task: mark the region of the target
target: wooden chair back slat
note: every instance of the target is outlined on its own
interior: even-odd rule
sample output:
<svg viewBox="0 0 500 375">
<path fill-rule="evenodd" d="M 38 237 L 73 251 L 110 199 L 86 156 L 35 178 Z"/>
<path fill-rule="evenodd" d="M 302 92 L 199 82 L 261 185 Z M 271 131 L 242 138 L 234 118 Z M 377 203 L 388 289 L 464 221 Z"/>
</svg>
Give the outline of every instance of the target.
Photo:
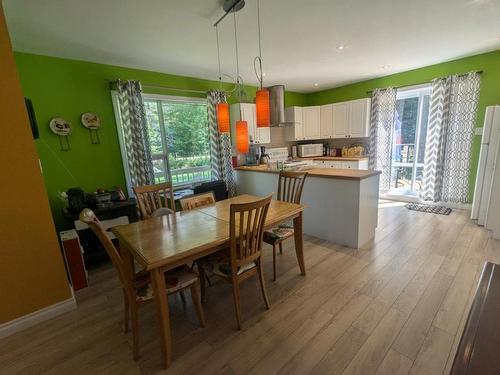
<svg viewBox="0 0 500 375">
<path fill-rule="evenodd" d="M 181 206 L 183 211 L 190 210 L 216 203 L 214 195 L 212 191 L 209 192 L 203 193 L 183 198 L 180 201 Z"/>
<path fill-rule="evenodd" d="M 171 182 L 162 183 L 153 185 L 137 186 L 133 188 L 141 214 L 142 219 L 150 218 L 153 212 L 159 208 L 169 208 L 175 211 L 175 205 L 173 193 L 173 188 Z M 170 204 L 167 204 L 169 200 Z"/>
<path fill-rule="evenodd" d="M 278 183 L 278 188 L 277 199 L 283 201 L 300 204 L 305 179 L 307 176 L 307 172 L 298 172 L 280 171 Z"/>
<path fill-rule="evenodd" d="M 265 220 L 267 215 L 272 196 L 270 196 L 254 202 L 238 204 L 232 204 L 230 207 L 230 239 L 231 265 L 233 274 L 236 274 L 238 267 L 248 264 L 258 258 L 261 254 Z"/>
<path fill-rule="evenodd" d="M 92 210 L 85 208 L 80 212 L 79 218 L 82 222 L 86 223 L 97 237 L 105 249 L 106 252 L 110 258 L 117 271 L 123 288 L 128 291 L 132 291 L 132 281 L 130 272 L 126 268 L 126 264 L 122 256 L 106 233 L 106 232 L 96 216 Z"/>
</svg>

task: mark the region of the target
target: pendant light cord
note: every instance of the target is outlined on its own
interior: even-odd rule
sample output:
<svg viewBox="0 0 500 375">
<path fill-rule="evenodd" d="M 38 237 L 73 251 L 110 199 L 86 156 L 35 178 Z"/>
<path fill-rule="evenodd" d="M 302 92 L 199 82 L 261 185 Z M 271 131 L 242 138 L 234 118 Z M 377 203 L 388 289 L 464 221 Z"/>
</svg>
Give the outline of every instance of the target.
<svg viewBox="0 0 500 375">
<path fill-rule="evenodd" d="M 216 33 L 217 51 L 218 67 L 219 85 L 219 90 L 222 90 L 222 83 L 221 66 L 220 51 L 219 36 L 218 29 L 218 25 L 215 26 Z"/>
<path fill-rule="evenodd" d="M 260 89 L 262 90 L 263 86 L 263 79 L 262 58 L 261 36 L 260 11 L 260 0 L 257 0 L 257 13 L 258 37 L 259 55 L 255 57 L 254 62 L 254 71 L 260 85 Z M 258 62 L 258 69 L 256 63 L 256 62 Z"/>
</svg>

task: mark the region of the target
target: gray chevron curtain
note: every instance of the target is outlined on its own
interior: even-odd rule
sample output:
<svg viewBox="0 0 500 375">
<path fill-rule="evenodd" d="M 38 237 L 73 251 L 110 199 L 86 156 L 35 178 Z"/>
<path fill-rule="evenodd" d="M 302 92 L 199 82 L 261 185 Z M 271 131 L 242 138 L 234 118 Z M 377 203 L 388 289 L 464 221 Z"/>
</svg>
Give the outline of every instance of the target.
<svg viewBox="0 0 500 375">
<path fill-rule="evenodd" d="M 225 181 L 229 192 L 229 197 L 234 196 L 236 192 L 233 168 L 231 159 L 232 155 L 230 133 L 224 134 L 219 133 L 216 114 L 216 106 L 218 103 L 227 101 L 226 94 L 220 90 L 210 90 L 207 94 L 207 104 L 208 120 L 210 139 L 210 147 L 211 167 L 212 179 L 216 180 L 220 179 Z"/>
<path fill-rule="evenodd" d="M 430 104 L 429 121 L 424 162 L 421 198 L 425 200 L 430 200 L 436 202 L 467 203 L 469 199 L 469 180 L 471 149 L 480 89 L 480 74 L 473 72 L 463 75 L 457 75 L 433 80 Z"/>
<path fill-rule="evenodd" d="M 149 141 L 145 111 L 142 95 L 141 83 L 137 81 L 124 81 L 118 80 L 116 82 L 117 100 L 122 129 L 122 133 L 126 151 L 126 155 L 130 179 L 132 186 L 148 185 L 154 183 L 154 173 Z"/>
<path fill-rule="evenodd" d="M 379 189 L 381 193 L 389 192 L 391 180 L 392 156 L 393 131 L 396 109 L 396 96 L 397 90 L 393 88 L 387 88 L 383 89 L 375 89 L 372 94 L 372 98 L 370 124 L 370 138 L 369 165 L 370 169 L 380 170 L 381 172 Z"/>
</svg>

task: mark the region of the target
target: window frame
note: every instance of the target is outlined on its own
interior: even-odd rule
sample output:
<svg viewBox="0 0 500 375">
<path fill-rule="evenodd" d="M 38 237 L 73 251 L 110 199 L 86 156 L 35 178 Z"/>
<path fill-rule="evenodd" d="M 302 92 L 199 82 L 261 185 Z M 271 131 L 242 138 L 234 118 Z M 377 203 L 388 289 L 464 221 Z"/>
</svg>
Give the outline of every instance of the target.
<svg viewBox="0 0 500 375">
<path fill-rule="evenodd" d="M 129 198 L 135 196 L 131 184 L 130 172 L 127 158 L 120 115 L 120 111 L 117 98 L 118 94 L 116 90 L 111 90 L 112 101 L 117 129 L 119 143 L 123 166 Z M 207 98 L 165 95 L 161 94 L 146 93 L 142 93 L 143 101 L 147 100 L 166 101 L 184 103 L 198 103 L 208 105 Z M 165 129 L 163 119 L 163 111 L 160 104 L 158 111 L 162 141 L 162 145 L 164 150 L 164 154 L 152 154 L 152 160 L 162 160 L 167 169 L 165 177 L 169 177 L 170 169 L 168 155 L 168 149 L 166 149 L 166 140 Z M 174 190 L 184 189 L 188 187 L 192 187 L 192 182 L 174 185 Z"/>
</svg>

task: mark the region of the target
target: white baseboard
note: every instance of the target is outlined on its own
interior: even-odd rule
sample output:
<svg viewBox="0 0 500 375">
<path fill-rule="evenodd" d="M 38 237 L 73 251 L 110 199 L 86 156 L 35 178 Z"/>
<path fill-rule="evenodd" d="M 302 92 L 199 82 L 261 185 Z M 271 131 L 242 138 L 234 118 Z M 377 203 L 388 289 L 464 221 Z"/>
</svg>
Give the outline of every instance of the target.
<svg viewBox="0 0 500 375">
<path fill-rule="evenodd" d="M 72 310 L 76 309 L 77 305 L 73 294 L 72 292 L 72 297 L 68 299 L 47 307 L 41 309 L 7 322 L 0 324 L 0 339 L 6 337 L 35 325 L 39 323 L 57 316 Z"/>
</svg>

